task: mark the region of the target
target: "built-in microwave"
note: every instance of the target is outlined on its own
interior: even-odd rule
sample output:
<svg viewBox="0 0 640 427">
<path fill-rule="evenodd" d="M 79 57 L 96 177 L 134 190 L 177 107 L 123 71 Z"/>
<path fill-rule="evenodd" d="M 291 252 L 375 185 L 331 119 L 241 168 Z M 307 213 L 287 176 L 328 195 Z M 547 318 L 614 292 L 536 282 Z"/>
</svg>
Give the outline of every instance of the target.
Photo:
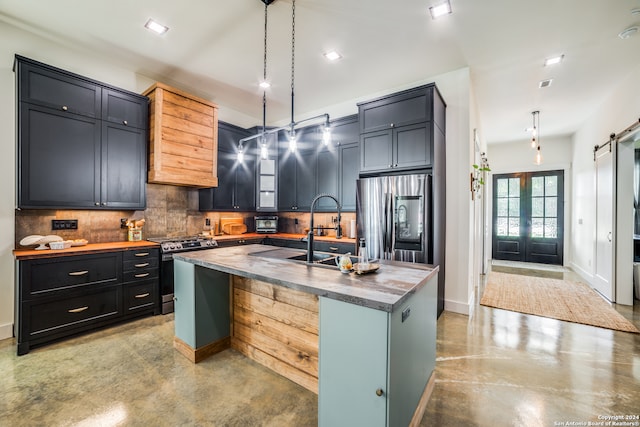
<svg viewBox="0 0 640 427">
<path fill-rule="evenodd" d="M 278 216 L 255 216 L 255 231 L 258 233 L 276 233 L 278 228 Z"/>
</svg>

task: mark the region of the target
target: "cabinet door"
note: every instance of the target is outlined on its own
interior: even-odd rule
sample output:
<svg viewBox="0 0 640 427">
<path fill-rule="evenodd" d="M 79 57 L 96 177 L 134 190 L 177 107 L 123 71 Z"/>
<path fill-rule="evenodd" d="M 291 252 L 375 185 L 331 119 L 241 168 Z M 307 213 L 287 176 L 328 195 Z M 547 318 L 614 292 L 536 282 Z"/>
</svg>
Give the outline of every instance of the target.
<svg viewBox="0 0 640 427">
<path fill-rule="evenodd" d="M 101 88 L 97 84 L 51 69 L 43 64 L 33 63 L 29 60 L 18 58 L 18 98 L 22 101 L 46 106 L 56 110 L 82 115 L 93 118 L 99 118 L 101 103 Z"/>
<path fill-rule="evenodd" d="M 245 156 L 244 161 L 238 165 L 236 169 L 235 202 L 236 210 L 249 211 L 255 210 L 256 204 L 256 162 L 253 157 Z"/>
<path fill-rule="evenodd" d="M 427 85 L 376 99 L 365 103 L 359 104 L 359 116 L 361 127 L 361 133 L 365 133 L 375 131 L 388 129 L 390 127 L 396 127 L 423 122 L 430 120 L 432 115 L 431 105 L 433 93 L 433 89 L 432 85 Z"/>
<path fill-rule="evenodd" d="M 82 208 L 95 207 L 95 203 L 99 202 L 100 182 L 100 122 L 92 118 L 67 113 L 25 103 L 20 103 L 19 124 L 21 136 L 18 146 L 19 177 L 18 186 L 18 206 L 22 208 Z"/>
<path fill-rule="evenodd" d="M 381 311 L 323 297 L 320 297 L 319 315 L 320 319 L 319 378 L 318 412 L 319 416 L 318 424 L 322 427 L 337 426 L 386 426 L 387 417 L 388 327 L 388 313 Z M 376 390 L 381 390 L 381 396 L 377 395 Z"/>
<path fill-rule="evenodd" d="M 291 153 L 288 151 L 283 151 L 278 162 L 278 191 L 277 195 L 278 201 L 278 210 L 295 210 L 297 206 L 296 199 L 296 154 Z"/>
<path fill-rule="evenodd" d="M 339 195 L 343 211 L 356 211 L 356 184 L 359 174 L 359 169 L 360 153 L 358 144 L 348 144 L 340 147 L 340 165 L 339 184 L 340 186 Z"/>
<path fill-rule="evenodd" d="M 338 197 L 338 165 L 339 167 L 338 156 L 339 153 L 337 148 L 321 150 L 317 155 L 317 180 L 316 189 L 318 194 L 325 193 Z M 323 198 L 318 201 L 317 210 L 330 211 L 334 212 L 338 210 L 334 201 L 328 198 Z"/>
<path fill-rule="evenodd" d="M 311 200 L 315 197 L 317 192 L 316 187 L 316 151 L 297 152 L 296 176 L 295 183 L 296 202 L 297 210 L 309 211 L 311 207 Z"/>
<path fill-rule="evenodd" d="M 432 162 L 431 147 L 432 147 L 430 133 L 427 128 L 431 126 L 431 122 L 395 128 L 393 132 L 394 146 L 394 159 L 393 168 L 402 168 L 423 167 L 430 166 Z"/>
<path fill-rule="evenodd" d="M 148 113 L 148 98 L 134 95 L 111 89 L 104 88 L 102 94 L 102 116 L 103 120 L 136 128 L 147 129 Z"/>
<path fill-rule="evenodd" d="M 102 175 L 101 184 L 102 188 L 100 206 L 112 209 L 144 209 L 146 205 L 146 188 L 145 183 L 146 161 L 146 131 L 126 126 L 103 122 L 102 145 Z"/>
<path fill-rule="evenodd" d="M 391 168 L 393 164 L 393 154 L 392 133 L 391 129 L 382 131 L 366 133 L 361 136 L 360 150 L 361 160 L 361 172 L 377 171 L 384 170 Z"/>
<path fill-rule="evenodd" d="M 234 193 L 236 176 L 234 168 L 236 167 L 237 159 L 237 155 L 229 152 L 218 151 L 218 186 L 214 188 L 200 190 L 204 192 L 210 191 L 212 194 L 212 210 L 232 210 L 234 206 Z"/>
</svg>

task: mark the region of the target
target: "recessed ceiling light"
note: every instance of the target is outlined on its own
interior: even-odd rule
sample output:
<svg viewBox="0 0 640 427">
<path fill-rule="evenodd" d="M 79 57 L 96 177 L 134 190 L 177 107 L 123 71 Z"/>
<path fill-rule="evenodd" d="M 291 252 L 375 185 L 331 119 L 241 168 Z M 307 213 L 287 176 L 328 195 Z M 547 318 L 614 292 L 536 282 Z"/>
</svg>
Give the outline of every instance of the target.
<svg viewBox="0 0 640 427">
<path fill-rule="evenodd" d="M 545 88 L 551 85 L 553 79 L 546 79 L 548 80 L 544 80 L 540 81 L 539 86 L 539 88 Z"/>
<path fill-rule="evenodd" d="M 335 61 L 343 57 L 337 51 L 333 50 L 325 53 L 324 52 L 324 56 L 327 60 L 331 61 Z"/>
<path fill-rule="evenodd" d="M 563 61 L 564 56 L 563 54 L 558 56 L 548 58 L 545 60 L 544 65 L 547 66 L 554 65 L 559 63 Z"/>
<path fill-rule="evenodd" d="M 449 2 L 449 0 L 448 0 L 443 3 L 433 6 L 429 8 L 432 18 L 432 19 L 436 19 L 442 16 L 452 13 L 451 6 Z"/>
<path fill-rule="evenodd" d="M 264 89 L 267 89 L 271 87 L 271 86 L 270 82 L 266 81 L 261 81 L 259 84 L 260 87 Z"/>
<path fill-rule="evenodd" d="M 638 32 L 639 28 L 637 26 L 634 26 L 627 28 L 618 34 L 618 36 L 622 39 L 626 39 L 634 35 Z"/>
<path fill-rule="evenodd" d="M 166 33 L 169 29 L 170 28 L 161 24 L 152 19 L 149 19 L 145 25 L 145 29 L 146 28 L 160 35 Z"/>
</svg>

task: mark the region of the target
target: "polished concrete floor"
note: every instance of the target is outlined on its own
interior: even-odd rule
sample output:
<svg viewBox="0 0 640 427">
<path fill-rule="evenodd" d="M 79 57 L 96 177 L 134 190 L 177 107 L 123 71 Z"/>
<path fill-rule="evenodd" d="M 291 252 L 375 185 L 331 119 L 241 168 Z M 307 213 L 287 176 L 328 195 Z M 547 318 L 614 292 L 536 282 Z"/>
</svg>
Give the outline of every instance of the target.
<svg viewBox="0 0 640 427">
<path fill-rule="evenodd" d="M 171 315 L 144 319 L 34 350 L 18 358 L 13 339 L 0 341 L 0 426 L 311 426 L 317 424 L 317 396 L 231 350 L 223 352 L 195 365 L 172 349 L 173 319 Z M 475 305 L 471 317 L 445 312 L 438 321 L 436 384 L 421 426 L 554 426 L 593 422 L 608 416 L 640 417 L 640 336 L 484 307 Z M 633 307 L 615 307 L 626 317 L 640 327 L 640 304 Z"/>
</svg>

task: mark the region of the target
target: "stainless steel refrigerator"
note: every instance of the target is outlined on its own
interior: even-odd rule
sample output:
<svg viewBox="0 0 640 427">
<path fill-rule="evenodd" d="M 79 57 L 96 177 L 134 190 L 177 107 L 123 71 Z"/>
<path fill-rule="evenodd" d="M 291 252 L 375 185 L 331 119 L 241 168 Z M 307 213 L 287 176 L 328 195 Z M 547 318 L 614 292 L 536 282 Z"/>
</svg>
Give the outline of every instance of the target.
<svg viewBox="0 0 640 427">
<path fill-rule="evenodd" d="M 432 178 L 431 174 L 411 174 L 405 175 L 362 178 L 358 180 L 356 198 L 357 239 L 364 238 L 369 258 L 433 264 Z"/>
</svg>

